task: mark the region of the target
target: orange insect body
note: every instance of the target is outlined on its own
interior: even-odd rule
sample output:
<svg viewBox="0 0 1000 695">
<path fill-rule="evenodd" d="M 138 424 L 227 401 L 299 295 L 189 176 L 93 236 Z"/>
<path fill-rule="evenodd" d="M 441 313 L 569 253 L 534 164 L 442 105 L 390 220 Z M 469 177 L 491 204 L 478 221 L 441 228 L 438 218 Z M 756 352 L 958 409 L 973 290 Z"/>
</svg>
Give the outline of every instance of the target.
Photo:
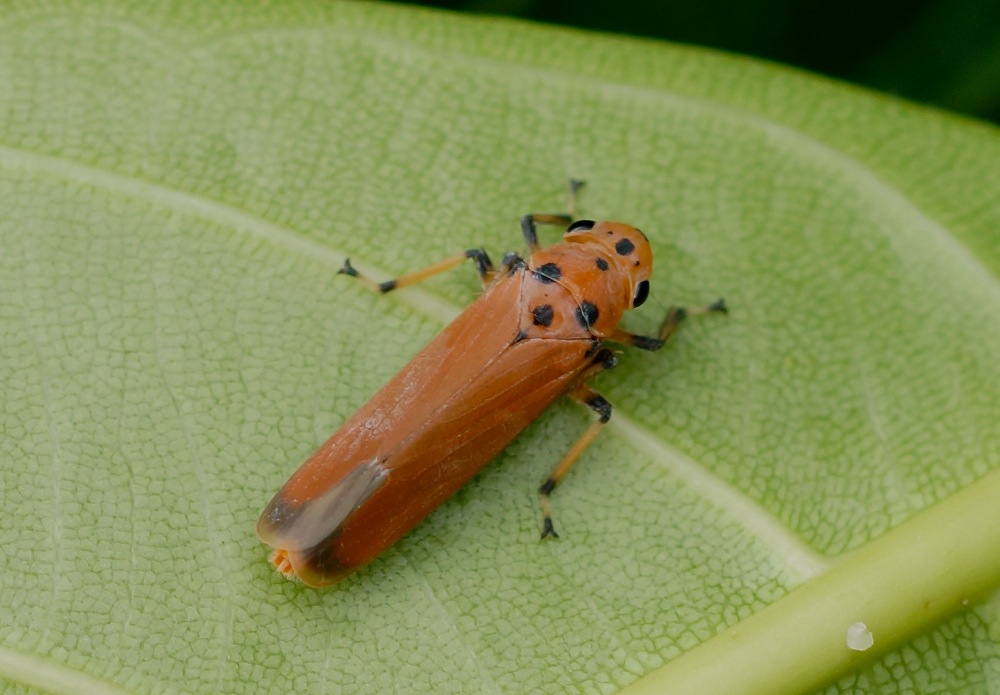
<svg viewBox="0 0 1000 695">
<path fill-rule="evenodd" d="M 272 561 L 282 573 L 315 587 L 331 584 L 375 558 L 410 530 L 493 459 L 550 404 L 614 361 L 609 351 L 601 348 L 603 338 L 622 339 L 617 327 L 623 312 L 645 300 L 653 259 L 647 239 L 639 230 L 621 223 L 583 221 L 571 226 L 560 243 L 535 251 L 526 262 L 516 259 L 503 267 L 483 294 L 437 336 L 303 464 L 263 511 L 256 528 L 260 539 L 275 548 Z"/>
</svg>

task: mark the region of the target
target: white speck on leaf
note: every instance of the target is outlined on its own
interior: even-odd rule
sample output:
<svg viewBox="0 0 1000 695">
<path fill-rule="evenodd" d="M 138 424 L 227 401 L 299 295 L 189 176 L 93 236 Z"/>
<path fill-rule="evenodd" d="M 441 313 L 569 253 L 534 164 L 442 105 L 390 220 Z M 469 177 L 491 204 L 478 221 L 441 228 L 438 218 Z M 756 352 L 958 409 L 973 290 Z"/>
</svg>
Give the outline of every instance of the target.
<svg viewBox="0 0 1000 695">
<path fill-rule="evenodd" d="M 857 622 L 850 625 L 847 630 L 847 647 L 856 651 L 865 651 L 872 647 L 874 640 L 873 635 L 864 622 Z"/>
</svg>

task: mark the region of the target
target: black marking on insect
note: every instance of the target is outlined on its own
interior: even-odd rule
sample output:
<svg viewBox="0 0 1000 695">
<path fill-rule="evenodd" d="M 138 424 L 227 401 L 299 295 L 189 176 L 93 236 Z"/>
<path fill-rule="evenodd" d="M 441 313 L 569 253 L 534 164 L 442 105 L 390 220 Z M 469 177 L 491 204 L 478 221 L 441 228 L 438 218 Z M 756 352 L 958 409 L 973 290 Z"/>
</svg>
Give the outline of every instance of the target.
<svg viewBox="0 0 1000 695">
<path fill-rule="evenodd" d="M 583 300 L 576 310 L 576 316 L 577 320 L 582 327 L 588 328 L 598 321 L 599 312 L 598 307 L 587 300 Z"/>
<path fill-rule="evenodd" d="M 544 284 L 548 284 L 559 280 L 562 276 L 561 271 L 556 263 L 548 263 L 544 264 L 534 271 L 534 278 L 538 281 Z"/>
<path fill-rule="evenodd" d="M 633 307 L 638 307 L 644 303 L 648 296 L 650 287 L 648 280 L 643 280 L 637 285 L 635 297 L 633 301 Z"/>
<path fill-rule="evenodd" d="M 492 270 L 493 266 L 488 254 L 484 249 L 470 249 L 465 252 L 465 257 L 474 260 L 477 270 L 482 277 Z"/>
<path fill-rule="evenodd" d="M 658 350 L 663 347 L 665 341 L 653 337 L 638 335 L 634 335 L 630 341 L 633 346 L 643 350 L 654 351 Z"/>
<path fill-rule="evenodd" d="M 605 423 L 609 421 L 612 413 L 612 404 L 603 397 L 596 393 L 593 397 L 586 401 L 586 405 L 599 414 L 601 423 Z"/>
<path fill-rule="evenodd" d="M 604 370 L 609 370 L 615 368 L 618 363 L 618 359 L 614 353 L 610 350 L 605 350 L 600 362 Z"/>
<path fill-rule="evenodd" d="M 708 312 L 719 312 L 724 314 L 728 314 L 728 309 L 724 299 L 720 298 L 708 306 Z"/>
<path fill-rule="evenodd" d="M 501 265 L 501 270 L 507 267 L 508 271 L 507 274 L 512 275 L 526 268 L 527 265 L 524 259 L 514 252 L 507 252 L 504 256 Z"/>
<path fill-rule="evenodd" d="M 574 222 L 569 226 L 566 233 L 577 231 L 588 231 L 595 226 L 595 221 L 591 220 L 582 219 Z"/>
<path fill-rule="evenodd" d="M 535 307 L 532 311 L 533 319 L 534 324 L 546 327 L 550 326 L 554 317 L 554 311 L 552 306 L 548 304 L 544 304 Z"/>
<path fill-rule="evenodd" d="M 634 244 L 628 239 L 620 239 L 615 245 L 615 249 L 618 254 L 624 256 L 631 254 L 635 249 Z"/>
<path fill-rule="evenodd" d="M 608 271 L 609 266 L 606 260 L 602 258 L 596 258 L 596 266 L 602 271 Z"/>
<path fill-rule="evenodd" d="M 358 273 L 356 269 L 351 265 L 349 257 L 344 262 L 343 266 L 339 270 L 338 268 L 337 274 L 343 274 L 347 275 L 351 277 L 358 277 Z"/>
</svg>

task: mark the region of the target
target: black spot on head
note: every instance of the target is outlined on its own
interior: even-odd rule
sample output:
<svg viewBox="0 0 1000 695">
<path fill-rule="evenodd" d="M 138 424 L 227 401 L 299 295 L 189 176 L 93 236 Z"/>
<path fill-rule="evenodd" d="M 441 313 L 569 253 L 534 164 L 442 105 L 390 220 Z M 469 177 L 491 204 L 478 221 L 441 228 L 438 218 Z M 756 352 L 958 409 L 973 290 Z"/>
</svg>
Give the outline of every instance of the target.
<svg viewBox="0 0 1000 695">
<path fill-rule="evenodd" d="M 561 271 L 557 264 L 553 263 L 544 264 L 534 271 L 534 278 L 541 283 L 546 284 L 559 280 L 562 276 Z"/>
<path fill-rule="evenodd" d="M 637 285 L 636 292 L 633 303 L 633 307 L 638 307 L 644 303 L 648 296 L 650 287 L 648 280 L 643 280 Z"/>
<path fill-rule="evenodd" d="M 627 239 L 621 239 L 615 244 L 615 249 L 618 254 L 624 256 L 631 254 L 635 249 L 634 243 Z"/>
<path fill-rule="evenodd" d="M 532 311 L 533 319 L 534 324 L 546 327 L 551 325 L 554 315 L 554 311 L 552 306 L 548 304 L 544 304 L 535 307 Z"/>
<path fill-rule="evenodd" d="M 576 317 L 579 324 L 584 328 L 588 328 L 598 321 L 599 311 L 596 305 L 584 299 L 578 307 L 576 311 Z"/>
<path fill-rule="evenodd" d="M 606 260 L 602 258 L 596 258 L 596 266 L 602 271 L 608 270 L 609 266 Z"/>
</svg>

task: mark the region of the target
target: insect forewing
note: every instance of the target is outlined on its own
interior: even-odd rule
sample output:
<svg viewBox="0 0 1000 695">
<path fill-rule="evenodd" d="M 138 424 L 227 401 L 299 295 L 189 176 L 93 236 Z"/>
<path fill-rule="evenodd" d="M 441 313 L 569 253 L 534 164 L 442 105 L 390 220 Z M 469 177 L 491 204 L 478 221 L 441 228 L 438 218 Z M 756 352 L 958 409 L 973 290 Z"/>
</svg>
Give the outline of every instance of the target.
<svg viewBox="0 0 1000 695">
<path fill-rule="evenodd" d="M 311 548 L 319 544 L 338 528 L 347 516 L 380 488 L 386 482 L 387 472 L 380 461 L 374 459 L 360 464 L 351 470 L 336 484 L 319 496 L 297 504 L 295 500 L 288 500 L 279 493 L 265 509 L 258 522 L 257 534 L 260 539 L 272 546 L 294 551 Z"/>
</svg>

